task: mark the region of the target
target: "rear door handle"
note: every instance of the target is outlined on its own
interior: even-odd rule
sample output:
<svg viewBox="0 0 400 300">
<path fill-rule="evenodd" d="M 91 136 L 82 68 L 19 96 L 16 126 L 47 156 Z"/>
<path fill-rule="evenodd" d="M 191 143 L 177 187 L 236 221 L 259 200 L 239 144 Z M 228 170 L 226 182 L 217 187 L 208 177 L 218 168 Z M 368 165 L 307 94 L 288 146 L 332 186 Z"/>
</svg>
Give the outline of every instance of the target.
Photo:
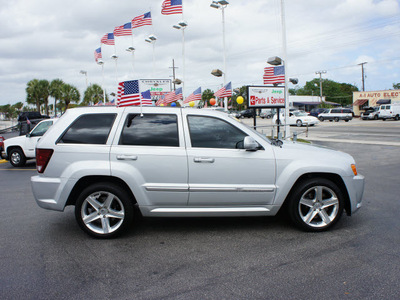
<svg viewBox="0 0 400 300">
<path fill-rule="evenodd" d="M 137 160 L 138 157 L 135 155 L 118 155 L 116 156 L 117 160 L 133 160 L 133 161 Z"/>
<path fill-rule="evenodd" d="M 195 159 L 194 157 L 194 162 L 197 163 L 214 163 L 215 161 L 215 159 L 213 158 L 206 158 L 196 157 Z"/>
</svg>

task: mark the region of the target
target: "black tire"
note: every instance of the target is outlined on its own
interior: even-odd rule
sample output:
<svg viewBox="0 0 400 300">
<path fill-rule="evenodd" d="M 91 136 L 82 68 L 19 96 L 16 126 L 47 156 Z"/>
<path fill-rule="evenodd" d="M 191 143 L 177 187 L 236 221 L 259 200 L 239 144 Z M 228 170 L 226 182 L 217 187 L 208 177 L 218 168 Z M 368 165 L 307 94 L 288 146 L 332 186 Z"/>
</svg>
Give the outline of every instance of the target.
<svg viewBox="0 0 400 300">
<path fill-rule="evenodd" d="M 75 215 L 77 222 L 83 231 L 92 236 L 98 238 L 113 238 L 119 235 L 126 230 L 132 222 L 134 212 L 132 199 L 126 191 L 120 187 L 114 184 L 106 182 L 101 182 L 89 186 L 80 193 L 75 205 Z"/>
<path fill-rule="evenodd" d="M 337 117 L 335 117 L 334 120 L 335 122 L 339 122 L 339 118 Z"/>
<path fill-rule="evenodd" d="M 349 122 L 348 118 L 347 120 L 346 118 L 345 122 Z"/>
<path fill-rule="evenodd" d="M 374 117 L 374 120 L 378 120 L 378 116 L 376 114 Z"/>
<path fill-rule="evenodd" d="M 12 166 L 16 167 L 20 167 L 24 166 L 26 162 L 26 158 L 22 150 L 18 148 L 14 148 L 10 151 L 9 155 L 9 159 Z"/>
<path fill-rule="evenodd" d="M 394 119 L 396 121 L 400 120 L 399 119 L 399 115 L 396 115 Z"/>
<path fill-rule="evenodd" d="M 308 231 L 317 232 L 326 230 L 336 224 L 342 214 L 344 207 L 344 198 L 342 193 L 335 183 L 329 180 L 322 178 L 312 178 L 301 182 L 297 185 L 291 194 L 288 204 L 289 215 L 294 224 L 301 229 Z"/>
<path fill-rule="evenodd" d="M 324 118 L 322 117 L 317 118 L 322 122 L 324 121 Z"/>
</svg>

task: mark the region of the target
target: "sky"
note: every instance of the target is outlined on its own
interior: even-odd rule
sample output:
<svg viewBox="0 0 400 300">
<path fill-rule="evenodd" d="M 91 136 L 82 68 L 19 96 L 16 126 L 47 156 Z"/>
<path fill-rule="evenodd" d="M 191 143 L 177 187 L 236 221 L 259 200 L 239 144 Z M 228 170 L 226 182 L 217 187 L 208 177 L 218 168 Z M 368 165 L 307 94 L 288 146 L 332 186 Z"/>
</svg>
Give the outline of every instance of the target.
<svg viewBox="0 0 400 300">
<path fill-rule="evenodd" d="M 321 77 L 339 82 L 353 84 L 362 90 L 362 75 L 360 63 L 364 63 L 366 91 L 393 89 L 393 83 L 400 83 L 400 2 L 396 0 L 254 0 L 231 0 L 224 11 L 225 18 L 226 70 L 224 70 L 222 11 L 210 7 L 212 0 L 183 0 L 183 15 L 161 15 L 162 0 L 133 1 L 129 0 L 83 0 L 0 0 L 0 105 L 26 101 L 26 84 L 34 78 L 52 80 L 58 78 L 77 87 L 82 96 L 86 87 L 86 78 L 89 84 L 97 83 L 105 88 L 108 94 L 117 91 L 117 81 L 137 79 L 170 79 L 172 75 L 172 59 L 175 63 L 177 78 L 182 79 L 185 72 L 185 96 L 199 87 L 216 91 L 223 85 L 223 78 L 211 76 L 211 70 L 218 68 L 225 72 L 227 82 L 231 81 L 233 88 L 249 85 L 262 85 L 263 69 L 268 66 L 267 59 L 273 56 L 284 57 L 281 2 L 284 4 L 284 19 L 287 51 L 286 70 L 289 77 L 299 79 L 297 87 L 290 83 L 289 88 L 303 87 L 306 82 L 318 77 L 314 72 L 327 71 Z M 148 11 L 152 13 L 153 25 L 134 29 L 134 37 L 116 37 L 116 46 L 102 45 L 103 68 L 94 61 L 94 50 L 99 47 L 101 37 L 115 28 Z M 184 32 L 184 66 L 182 51 L 182 31 L 171 27 L 183 19 L 189 24 Z M 144 41 L 152 33 L 158 38 L 154 46 L 154 69 L 153 67 L 153 45 Z M 136 49 L 134 56 L 125 49 L 131 46 Z M 110 58 L 115 53 L 118 57 L 116 70 L 115 61 Z M 88 75 L 80 74 L 81 70 L 86 71 Z"/>
</svg>

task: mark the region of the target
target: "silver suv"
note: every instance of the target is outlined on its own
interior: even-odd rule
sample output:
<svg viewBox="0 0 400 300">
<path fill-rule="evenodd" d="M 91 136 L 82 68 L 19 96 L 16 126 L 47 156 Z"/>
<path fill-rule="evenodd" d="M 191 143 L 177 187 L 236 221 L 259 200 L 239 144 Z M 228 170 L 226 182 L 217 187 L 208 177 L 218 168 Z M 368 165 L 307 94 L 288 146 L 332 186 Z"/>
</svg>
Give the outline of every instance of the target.
<svg viewBox="0 0 400 300">
<path fill-rule="evenodd" d="M 321 113 L 318 115 L 318 119 L 322 122 L 325 120 L 333 121 L 338 122 L 343 119 L 346 123 L 347 122 L 353 119 L 353 113 L 351 109 L 341 108 L 333 108 L 335 109 L 331 109 L 326 112 Z"/>
<path fill-rule="evenodd" d="M 139 107 L 116 108 L 110 107 L 69 109 L 48 131 L 37 144 L 37 175 L 31 178 L 33 193 L 39 206 L 48 209 L 62 211 L 69 205 L 74 205 L 76 219 L 82 230 L 95 237 L 107 238 L 117 236 L 132 223 L 135 205 L 145 217 L 273 216 L 285 205 L 294 224 L 308 231 L 321 231 L 329 228 L 339 220 L 344 209 L 349 216 L 361 206 L 365 178 L 357 173 L 354 160 L 350 155 L 341 152 L 288 141 L 271 140 L 224 113 L 204 109 L 147 107 L 141 111 Z"/>
</svg>

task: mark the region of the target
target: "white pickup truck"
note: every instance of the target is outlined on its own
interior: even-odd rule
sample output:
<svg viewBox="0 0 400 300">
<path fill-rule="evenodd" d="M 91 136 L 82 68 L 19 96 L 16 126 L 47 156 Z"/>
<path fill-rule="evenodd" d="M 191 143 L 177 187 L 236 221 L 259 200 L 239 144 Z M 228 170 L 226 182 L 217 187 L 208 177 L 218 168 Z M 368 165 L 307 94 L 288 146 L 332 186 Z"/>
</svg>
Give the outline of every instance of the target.
<svg viewBox="0 0 400 300">
<path fill-rule="evenodd" d="M 47 119 L 38 123 L 28 134 L 4 140 L 4 149 L 1 153 L 1 157 L 5 159 L 10 161 L 11 165 L 15 167 L 20 167 L 25 166 L 26 160 L 36 158 L 35 149 L 36 145 L 38 141 L 48 129 L 51 126 L 55 123 L 57 119 Z"/>
</svg>

